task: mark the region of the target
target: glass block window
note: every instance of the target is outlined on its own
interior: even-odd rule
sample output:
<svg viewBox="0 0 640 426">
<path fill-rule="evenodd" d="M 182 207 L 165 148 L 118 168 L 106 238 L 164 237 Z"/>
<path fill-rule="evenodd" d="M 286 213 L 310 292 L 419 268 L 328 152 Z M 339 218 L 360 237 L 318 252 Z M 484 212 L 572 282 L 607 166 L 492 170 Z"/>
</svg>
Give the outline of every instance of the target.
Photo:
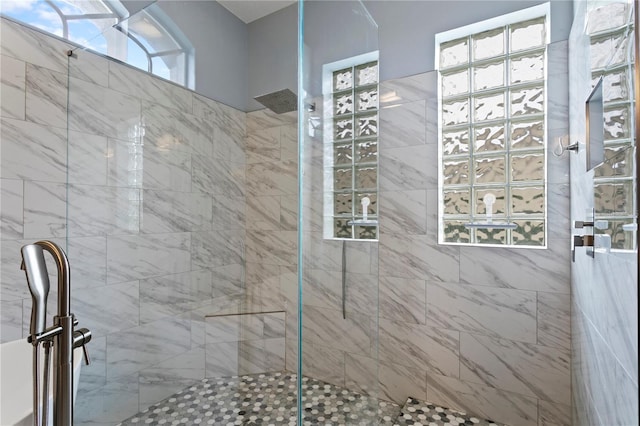
<svg viewBox="0 0 640 426">
<path fill-rule="evenodd" d="M 548 5 L 542 5 L 437 35 L 439 82 L 439 198 L 439 243 L 454 244 L 546 247 L 546 47 L 548 43 Z"/>
<path fill-rule="evenodd" d="M 587 19 L 587 33 L 590 39 L 590 48 L 592 87 L 602 78 L 602 87 L 604 114 L 604 137 L 605 163 L 596 168 L 594 174 L 594 207 L 596 220 L 608 223 L 607 229 L 597 229 L 596 232 L 610 235 L 612 249 L 625 250 L 634 250 L 636 240 L 633 228 L 628 226 L 634 224 L 636 208 L 635 204 L 634 159 L 634 131 L 633 127 L 634 99 L 633 77 L 634 69 L 634 55 L 633 10 L 630 2 L 612 2 L 589 9 Z"/>
<path fill-rule="evenodd" d="M 377 240 L 378 236 L 378 98 L 378 69 L 377 52 L 324 66 L 325 129 L 325 159 L 324 234 L 325 238 Z"/>
</svg>

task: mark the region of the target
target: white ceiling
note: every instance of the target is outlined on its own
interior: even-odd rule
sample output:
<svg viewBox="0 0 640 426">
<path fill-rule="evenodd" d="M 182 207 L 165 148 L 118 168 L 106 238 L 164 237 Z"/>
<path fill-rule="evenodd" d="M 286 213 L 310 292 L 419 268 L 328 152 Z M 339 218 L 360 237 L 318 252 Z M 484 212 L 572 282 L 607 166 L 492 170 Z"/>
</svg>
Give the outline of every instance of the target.
<svg viewBox="0 0 640 426">
<path fill-rule="evenodd" d="M 219 3 L 240 19 L 246 23 L 249 23 L 286 7 L 297 2 L 297 0 L 218 0 Z"/>
</svg>

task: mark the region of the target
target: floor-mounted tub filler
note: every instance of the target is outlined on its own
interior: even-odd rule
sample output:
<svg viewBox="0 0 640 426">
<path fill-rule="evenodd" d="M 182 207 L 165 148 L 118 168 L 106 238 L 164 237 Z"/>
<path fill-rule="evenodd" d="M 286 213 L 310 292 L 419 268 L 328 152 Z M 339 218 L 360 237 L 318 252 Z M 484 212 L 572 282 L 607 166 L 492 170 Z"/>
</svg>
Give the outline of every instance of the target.
<svg viewBox="0 0 640 426">
<path fill-rule="evenodd" d="M 2 401 L 1 425 L 66 426 L 73 426 L 73 408 L 78 381 L 83 349 L 86 362 L 89 362 L 86 345 L 91 339 L 91 332 L 85 328 L 74 329 L 78 323 L 70 309 L 71 293 L 70 266 L 65 252 L 57 245 L 50 241 L 39 241 L 33 244 L 23 246 L 21 250 L 22 260 L 20 268 L 25 271 L 28 287 L 32 296 L 32 307 L 28 341 L 12 342 L 5 347 L 0 355 L 3 374 L 1 379 Z M 51 255 L 56 263 L 58 284 L 57 291 L 57 313 L 53 318 L 53 324 L 47 327 L 47 301 L 50 287 L 45 255 L 45 251 Z M 32 351 L 31 366 L 31 374 L 29 367 L 28 351 Z M 30 400 L 33 408 L 28 410 Z M 54 357 L 51 363 L 51 351 Z"/>
</svg>

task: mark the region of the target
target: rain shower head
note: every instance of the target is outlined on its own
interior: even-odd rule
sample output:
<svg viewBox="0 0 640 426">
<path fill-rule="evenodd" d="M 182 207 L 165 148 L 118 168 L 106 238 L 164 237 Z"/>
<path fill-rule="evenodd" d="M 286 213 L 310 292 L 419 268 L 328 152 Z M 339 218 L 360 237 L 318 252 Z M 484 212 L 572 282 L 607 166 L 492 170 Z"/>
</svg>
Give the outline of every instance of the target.
<svg viewBox="0 0 640 426">
<path fill-rule="evenodd" d="M 283 89 L 278 91 L 255 97 L 254 99 L 269 109 L 277 114 L 285 113 L 297 110 L 297 95 L 288 89 Z"/>
</svg>

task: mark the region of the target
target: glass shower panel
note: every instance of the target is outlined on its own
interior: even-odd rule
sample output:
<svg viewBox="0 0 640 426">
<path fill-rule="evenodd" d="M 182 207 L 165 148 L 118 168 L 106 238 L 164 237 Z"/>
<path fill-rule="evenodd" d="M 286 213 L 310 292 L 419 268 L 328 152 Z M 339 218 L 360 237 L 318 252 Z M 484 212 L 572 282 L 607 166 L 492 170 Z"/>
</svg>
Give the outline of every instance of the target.
<svg viewBox="0 0 640 426">
<path fill-rule="evenodd" d="M 189 424 L 221 424 L 229 418 L 248 422 L 255 418 L 274 422 L 296 417 L 296 375 L 285 368 L 286 308 L 280 284 L 288 277 L 295 288 L 294 232 L 282 231 L 276 239 L 277 244 L 290 237 L 291 255 L 268 257 L 265 233 L 252 232 L 253 238 L 245 238 L 247 201 L 245 179 L 245 147 L 246 114 L 163 79 L 109 58 L 78 47 L 68 59 L 67 150 L 66 215 L 67 250 L 72 270 L 72 310 L 94 336 L 88 347 L 92 363 L 82 368 L 73 424 L 109 425 L 181 420 Z M 119 24 L 119 29 L 108 28 L 103 38 L 110 38 L 114 31 L 128 38 L 131 21 L 141 22 L 158 6 L 154 4 Z M 197 3 L 185 2 L 186 9 Z M 218 135 L 216 145 L 211 135 Z"/>
<path fill-rule="evenodd" d="M 295 349 L 298 359 L 299 424 L 377 424 L 392 403 L 385 401 L 379 386 L 378 321 L 378 213 L 379 209 L 377 165 L 378 157 L 378 31 L 376 23 L 360 1 L 334 2 L 301 1 L 299 5 L 298 168 L 299 208 L 298 227 L 298 323 Z M 366 197 L 368 204 L 360 204 Z"/>
</svg>

